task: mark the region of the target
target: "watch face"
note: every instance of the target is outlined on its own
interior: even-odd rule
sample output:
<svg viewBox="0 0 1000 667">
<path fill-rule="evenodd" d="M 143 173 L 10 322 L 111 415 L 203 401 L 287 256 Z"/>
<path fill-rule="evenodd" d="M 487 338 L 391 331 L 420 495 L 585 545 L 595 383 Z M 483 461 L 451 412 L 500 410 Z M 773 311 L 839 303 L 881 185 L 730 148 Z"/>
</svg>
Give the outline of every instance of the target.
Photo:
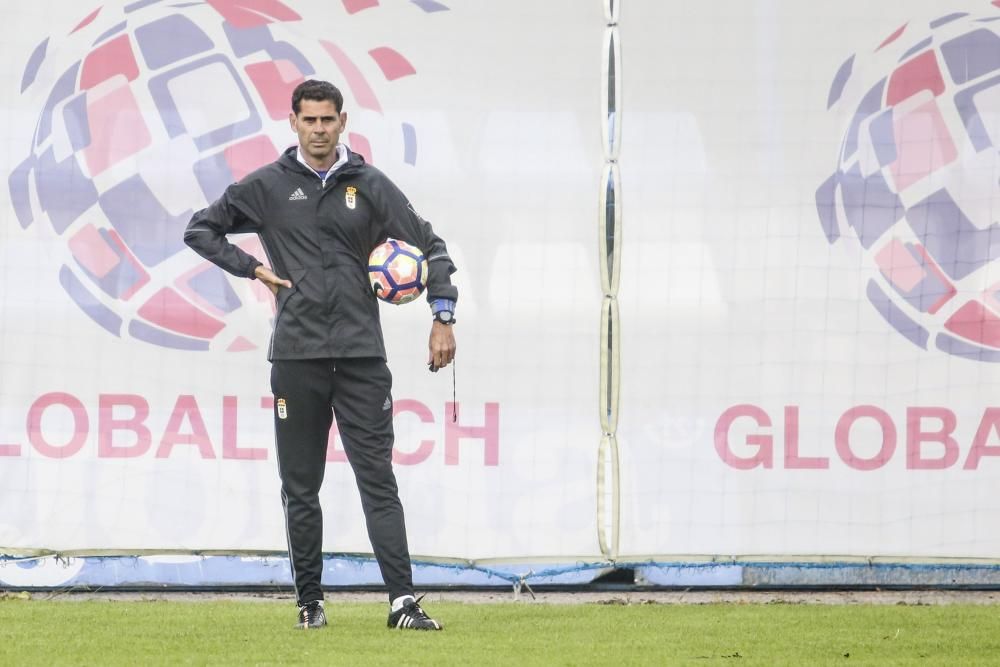
<svg viewBox="0 0 1000 667">
<path fill-rule="evenodd" d="M 437 313 L 437 318 L 442 322 L 447 323 L 451 321 L 453 317 L 453 313 L 449 311 L 441 311 Z"/>
</svg>

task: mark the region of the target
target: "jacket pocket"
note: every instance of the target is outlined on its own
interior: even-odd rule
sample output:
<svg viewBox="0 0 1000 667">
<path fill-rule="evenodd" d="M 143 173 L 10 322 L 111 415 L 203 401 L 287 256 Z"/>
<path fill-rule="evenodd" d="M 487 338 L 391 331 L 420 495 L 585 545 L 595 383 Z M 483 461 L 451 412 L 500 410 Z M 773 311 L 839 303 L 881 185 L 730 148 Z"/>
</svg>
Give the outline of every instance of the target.
<svg viewBox="0 0 1000 667">
<path fill-rule="evenodd" d="M 281 288 L 276 297 L 276 309 L 274 321 L 274 327 L 276 330 L 282 313 L 290 299 L 299 292 L 299 283 L 306 277 L 307 269 L 291 269 L 289 272 L 289 279 L 292 283 L 292 288 Z"/>
<path fill-rule="evenodd" d="M 357 290 L 361 292 L 363 299 L 362 303 L 375 302 L 377 301 L 376 293 L 371 283 L 367 267 L 360 272 L 353 269 L 347 271 L 342 274 L 342 279 L 347 283 L 353 283 Z"/>
</svg>

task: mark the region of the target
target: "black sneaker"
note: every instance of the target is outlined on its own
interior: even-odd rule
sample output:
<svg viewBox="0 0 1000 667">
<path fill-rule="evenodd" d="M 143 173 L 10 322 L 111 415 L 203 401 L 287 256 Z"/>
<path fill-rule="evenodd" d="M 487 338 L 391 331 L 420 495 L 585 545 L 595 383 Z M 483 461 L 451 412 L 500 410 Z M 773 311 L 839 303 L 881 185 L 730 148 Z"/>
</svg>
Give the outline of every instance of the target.
<svg viewBox="0 0 1000 667">
<path fill-rule="evenodd" d="M 428 617 L 419 605 L 419 603 L 423 596 L 406 603 L 398 610 L 389 614 L 387 622 L 387 626 L 391 628 L 425 630 L 442 630 L 443 626 L 437 621 Z"/>
<path fill-rule="evenodd" d="M 298 629 L 317 629 L 327 626 L 327 621 L 321 601 L 312 601 L 307 603 L 299 608 L 298 622 L 295 627 Z"/>
</svg>

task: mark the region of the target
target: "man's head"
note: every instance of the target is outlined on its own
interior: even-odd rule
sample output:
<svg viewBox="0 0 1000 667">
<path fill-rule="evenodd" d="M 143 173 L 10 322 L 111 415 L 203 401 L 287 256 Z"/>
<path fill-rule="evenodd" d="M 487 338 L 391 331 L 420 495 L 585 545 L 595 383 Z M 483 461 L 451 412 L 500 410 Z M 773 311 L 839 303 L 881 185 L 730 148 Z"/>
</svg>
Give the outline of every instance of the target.
<svg viewBox="0 0 1000 667">
<path fill-rule="evenodd" d="M 292 95 L 292 111 L 289 116 L 290 126 L 298 134 L 300 148 L 306 161 L 315 169 L 328 169 L 336 160 L 336 146 L 346 126 L 347 114 L 342 112 L 343 96 L 336 87 L 326 81 L 307 80 L 295 88 Z"/>
<path fill-rule="evenodd" d="M 343 96 L 340 90 L 329 82 L 309 79 L 304 81 L 293 90 L 292 97 L 292 112 L 296 115 L 300 113 L 302 100 L 329 101 L 333 103 L 338 114 L 342 111 L 343 103 Z"/>
</svg>

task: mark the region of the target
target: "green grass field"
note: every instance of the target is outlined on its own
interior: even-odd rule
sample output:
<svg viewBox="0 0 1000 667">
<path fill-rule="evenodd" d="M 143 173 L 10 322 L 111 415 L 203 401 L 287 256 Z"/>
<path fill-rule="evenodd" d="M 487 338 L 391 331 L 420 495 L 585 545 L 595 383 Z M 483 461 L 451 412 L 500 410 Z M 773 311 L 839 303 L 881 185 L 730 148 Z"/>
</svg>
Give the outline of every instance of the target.
<svg viewBox="0 0 1000 667">
<path fill-rule="evenodd" d="M 0 665 L 125 665 L 186 664 L 211 665 L 604 665 L 723 664 L 727 665 L 914 664 L 941 665 L 1000 664 L 1000 609 L 991 605 L 950 605 L 654 604 L 631 605 L 507 603 L 475 604 L 440 601 L 424 606 L 446 625 L 442 633 L 395 632 L 386 629 L 384 604 L 327 602 L 329 628 L 307 632 L 293 630 L 295 610 L 291 603 L 251 601 L 192 601 L 25 600 L 8 598 L 0 601 Z"/>
</svg>

